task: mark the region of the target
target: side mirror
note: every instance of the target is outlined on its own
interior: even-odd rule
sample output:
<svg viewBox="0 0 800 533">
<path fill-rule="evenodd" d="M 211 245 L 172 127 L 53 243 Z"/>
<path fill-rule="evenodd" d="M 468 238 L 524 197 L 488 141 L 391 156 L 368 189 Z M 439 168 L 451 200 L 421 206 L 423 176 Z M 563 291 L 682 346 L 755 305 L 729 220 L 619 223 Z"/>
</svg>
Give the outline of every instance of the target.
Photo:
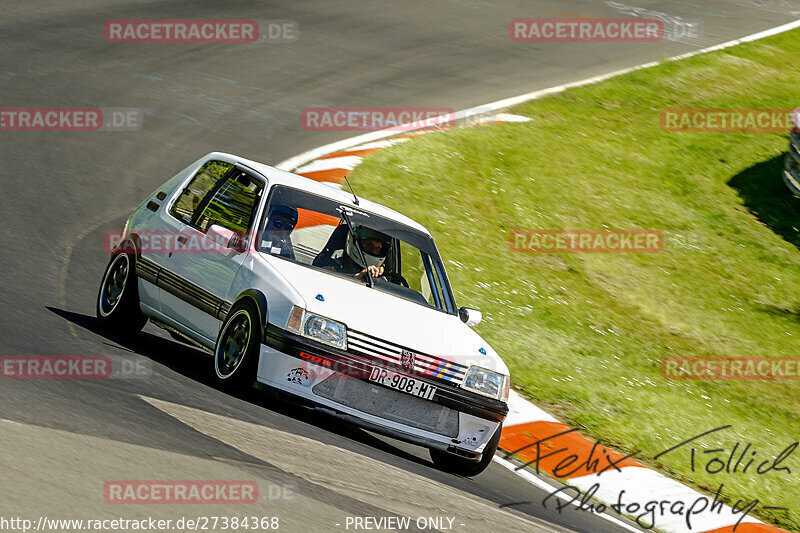
<svg viewBox="0 0 800 533">
<path fill-rule="evenodd" d="M 482 313 L 478 310 L 466 307 L 461 307 L 459 310 L 459 316 L 460 320 L 469 326 L 477 326 L 481 322 L 482 318 Z"/>
<path fill-rule="evenodd" d="M 240 253 L 246 252 L 248 248 L 248 235 L 239 233 L 234 233 L 231 237 L 228 243 L 228 247 Z"/>
</svg>

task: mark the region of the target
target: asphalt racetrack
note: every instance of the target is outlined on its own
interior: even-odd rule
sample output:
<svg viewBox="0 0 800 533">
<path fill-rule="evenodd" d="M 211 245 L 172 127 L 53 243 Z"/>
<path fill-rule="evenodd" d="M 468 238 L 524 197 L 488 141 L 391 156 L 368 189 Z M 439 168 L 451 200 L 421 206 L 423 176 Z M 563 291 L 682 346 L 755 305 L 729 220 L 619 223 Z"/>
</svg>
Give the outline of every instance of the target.
<svg viewBox="0 0 800 533">
<path fill-rule="evenodd" d="M 542 505 L 548 493 L 496 464 L 472 480 L 436 471 L 424 450 L 349 427 L 255 391 L 235 398 L 211 386 L 211 358 L 149 324 L 135 344 L 123 344 L 98 332 L 93 312 L 97 290 L 108 257 L 103 247 L 104 232 L 121 229 L 127 215 L 162 182 L 208 151 L 225 151 L 270 164 L 357 133 L 303 130 L 299 116 L 305 107 L 443 107 L 458 110 L 724 42 L 789 22 L 800 12 L 781 0 L 569 2 L 474 0 L 271 1 L 193 2 L 80 0 L 62 1 L 3 2 L 0 20 L 0 107 L 130 107 L 143 111 L 142 127 L 134 131 L 60 132 L 0 131 L 3 200 L 0 212 L 0 306 L 0 355 L 107 355 L 141 365 L 146 371 L 136 379 L 86 380 L 0 380 L 0 517 L 80 519 L 251 515 L 278 517 L 283 531 L 354 531 L 348 517 L 412 517 L 449 517 L 455 520 L 425 523 L 425 530 L 618 532 L 622 525 L 582 511 L 556 512 L 553 499 Z M 238 44 L 173 44 L 107 43 L 103 23 L 113 19 L 242 19 L 295 21 L 301 31 L 295 42 Z M 507 36 L 511 18 L 647 16 L 647 12 L 692 25 L 697 31 L 692 37 L 648 43 L 516 43 Z M 111 505 L 104 502 L 103 487 L 109 479 L 247 479 L 259 482 L 260 502 L 243 510 L 229 506 Z"/>
</svg>

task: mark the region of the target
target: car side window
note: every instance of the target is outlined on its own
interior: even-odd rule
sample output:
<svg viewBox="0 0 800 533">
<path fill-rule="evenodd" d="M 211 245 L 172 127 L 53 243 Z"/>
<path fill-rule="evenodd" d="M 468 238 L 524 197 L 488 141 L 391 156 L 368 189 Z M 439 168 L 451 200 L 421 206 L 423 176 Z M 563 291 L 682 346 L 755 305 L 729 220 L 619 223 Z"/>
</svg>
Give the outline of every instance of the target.
<svg viewBox="0 0 800 533">
<path fill-rule="evenodd" d="M 208 161 L 201 168 L 190 182 L 184 189 L 179 197 L 173 204 L 170 210 L 171 215 L 187 224 L 189 224 L 195 215 L 203 200 L 218 182 L 223 179 L 233 166 L 232 164 L 220 161 Z"/>
<path fill-rule="evenodd" d="M 249 229 L 258 200 L 261 196 L 263 189 L 263 182 L 238 169 L 229 175 L 227 180 L 216 192 L 213 197 L 196 220 L 194 226 L 201 231 L 206 232 L 210 226 L 215 224 L 238 233 L 245 233 Z"/>
<path fill-rule="evenodd" d="M 415 290 L 420 293 L 431 306 L 437 306 L 433 296 L 429 278 L 419 250 L 414 247 L 398 241 L 400 248 L 402 271 L 400 273 L 408 283 L 410 288 Z"/>
</svg>

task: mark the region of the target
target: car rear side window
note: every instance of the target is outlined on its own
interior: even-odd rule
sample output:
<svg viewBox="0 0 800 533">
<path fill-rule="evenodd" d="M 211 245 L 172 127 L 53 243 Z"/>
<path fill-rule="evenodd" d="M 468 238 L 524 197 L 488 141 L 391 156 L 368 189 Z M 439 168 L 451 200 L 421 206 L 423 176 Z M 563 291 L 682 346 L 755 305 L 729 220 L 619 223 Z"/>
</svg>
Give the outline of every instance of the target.
<svg viewBox="0 0 800 533">
<path fill-rule="evenodd" d="M 220 161 L 210 161 L 204 164 L 171 207 L 170 214 L 174 217 L 188 224 L 191 222 L 206 195 L 211 191 L 218 182 L 226 176 L 233 166 L 232 164 Z"/>
<path fill-rule="evenodd" d="M 235 232 L 244 233 L 248 230 L 253 217 L 258 198 L 260 198 L 263 190 L 263 182 L 238 169 L 231 173 L 199 216 L 193 225 L 205 233 L 211 225 L 218 225 Z"/>
</svg>

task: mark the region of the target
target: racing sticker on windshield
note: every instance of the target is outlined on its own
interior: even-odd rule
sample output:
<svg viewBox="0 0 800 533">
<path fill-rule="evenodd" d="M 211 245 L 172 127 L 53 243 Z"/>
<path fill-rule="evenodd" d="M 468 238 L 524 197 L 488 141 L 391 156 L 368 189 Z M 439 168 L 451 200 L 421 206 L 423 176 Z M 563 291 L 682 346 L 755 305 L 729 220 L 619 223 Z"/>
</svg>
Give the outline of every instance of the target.
<svg viewBox="0 0 800 533">
<path fill-rule="evenodd" d="M 370 217 L 369 213 L 359 210 L 353 208 L 349 206 L 344 205 L 340 205 L 336 210 L 341 213 L 348 214 L 346 215 L 352 217 L 355 213 L 366 218 Z"/>
<path fill-rule="evenodd" d="M 261 240 L 261 248 L 266 250 L 267 248 L 271 254 L 280 254 L 283 248 L 279 246 L 273 246 L 274 243 L 279 244 L 274 241 L 269 240 Z"/>
</svg>

